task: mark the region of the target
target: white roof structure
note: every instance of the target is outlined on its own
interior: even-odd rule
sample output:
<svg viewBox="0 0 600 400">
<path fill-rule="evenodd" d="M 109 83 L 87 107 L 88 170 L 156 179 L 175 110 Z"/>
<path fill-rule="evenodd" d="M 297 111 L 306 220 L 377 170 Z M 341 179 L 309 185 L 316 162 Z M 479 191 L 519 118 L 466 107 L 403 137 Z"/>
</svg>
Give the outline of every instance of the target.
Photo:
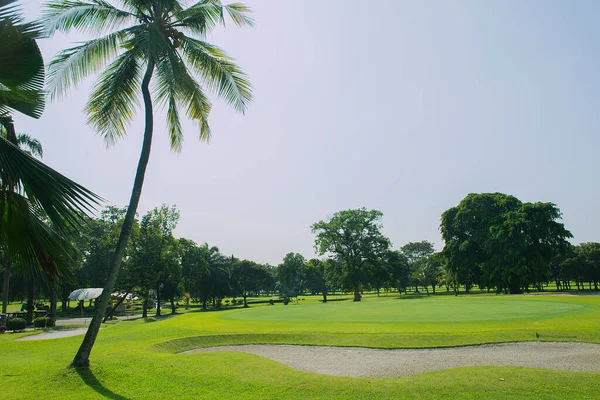
<svg viewBox="0 0 600 400">
<path fill-rule="evenodd" d="M 77 301 L 94 299 L 100 296 L 103 292 L 103 288 L 82 288 L 73 291 L 69 296 L 69 300 L 77 300 Z"/>
</svg>

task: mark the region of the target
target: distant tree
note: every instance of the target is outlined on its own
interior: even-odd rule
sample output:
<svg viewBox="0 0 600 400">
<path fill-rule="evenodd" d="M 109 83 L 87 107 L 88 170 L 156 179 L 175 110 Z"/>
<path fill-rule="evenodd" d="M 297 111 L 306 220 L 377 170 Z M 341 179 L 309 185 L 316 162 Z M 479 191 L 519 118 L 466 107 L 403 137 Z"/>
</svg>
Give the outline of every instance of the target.
<svg viewBox="0 0 600 400">
<path fill-rule="evenodd" d="M 425 240 L 418 242 L 410 242 L 402 247 L 400 250 L 405 257 L 409 265 L 411 281 L 415 287 L 415 292 L 419 292 L 418 287 L 419 284 L 424 285 L 423 280 L 425 277 L 425 273 L 424 269 L 426 265 L 425 260 L 432 255 L 435 251 L 433 243 Z"/>
<path fill-rule="evenodd" d="M 327 302 L 327 298 L 328 290 L 325 271 L 325 262 L 321 260 L 317 259 L 312 259 L 306 262 L 305 269 L 306 286 L 308 290 L 310 290 L 312 294 L 322 294 L 324 303 Z"/>
<path fill-rule="evenodd" d="M 589 289 L 591 289 L 593 284 L 595 290 L 598 290 L 598 286 L 600 279 L 600 243 L 592 242 L 585 242 L 587 243 L 582 243 L 577 246 L 577 252 L 580 257 L 580 261 L 582 264 L 582 271 L 581 275 L 583 275 L 585 280 L 589 283 Z"/>
<path fill-rule="evenodd" d="M 400 292 L 406 292 L 406 289 L 411 282 L 410 271 L 410 266 L 407 257 L 400 251 L 389 251 L 385 258 L 390 274 L 391 284 Z"/>
<path fill-rule="evenodd" d="M 382 257 L 376 261 L 371 264 L 369 277 L 368 282 L 372 289 L 376 291 L 378 296 L 380 296 L 380 290 L 385 287 L 390 287 L 392 283 L 392 269 L 386 258 Z"/>
<path fill-rule="evenodd" d="M 354 301 L 361 301 L 361 286 L 368 283 L 371 267 L 387 253 L 391 245 L 389 239 L 383 235 L 381 220 L 383 213 L 377 210 L 368 210 L 364 208 L 336 212 L 328 221 L 321 221 L 312 225 L 312 232 L 316 234 L 315 247 L 319 255 L 329 254 L 338 261 L 341 267 L 340 276 L 342 285 L 354 292 Z"/>
<path fill-rule="evenodd" d="M 428 286 L 431 286 L 433 294 L 435 294 L 435 288 L 443 274 L 445 261 L 442 253 L 438 252 L 432 254 L 428 257 L 422 258 L 416 262 L 416 273 L 418 281 L 425 287 L 427 294 L 428 292 Z"/>
<path fill-rule="evenodd" d="M 523 203 L 514 197 L 499 193 L 469 194 L 459 205 L 450 209 L 443 213 L 440 227 L 445 244 L 443 252 L 448 262 L 448 266 L 458 281 L 466 286 L 467 290 L 475 283 L 481 283 L 514 293 L 520 293 L 532 284 L 541 289 L 541 284 L 548 280 L 548 267 L 556 256 L 569 246 L 567 239 L 573 236 L 558 220 L 562 217 L 560 211 L 553 203 Z"/>
<path fill-rule="evenodd" d="M 284 258 L 282 263 L 278 265 L 277 270 L 278 280 L 280 284 L 280 292 L 288 295 L 289 296 L 297 296 L 304 288 L 306 280 L 306 261 L 302 254 L 290 252 Z"/>
<path fill-rule="evenodd" d="M 144 300 L 143 315 L 147 317 L 147 306 L 150 290 L 154 290 L 157 297 L 157 304 L 156 315 L 161 316 L 160 304 L 163 284 L 175 274 L 179 263 L 178 244 L 172 234 L 179 220 L 179 213 L 176 208 L 163 205 L 159 208 L 155 208 L 143 216 L 140 226 L 139 238 L 132 262 L 132 273 L 141 288 Z"/>
<path fill-rule="evenodd" d="M 243 297 L 244 307 L 248 307 L 247 298 L 251 293 L 259 291 L 269 276 L 268 272 L 265 267 L 248 260 L 242 260 L 235 264 L 232 271 L 232 279 L 234 283 L 234 293 Z"/>
</svg>

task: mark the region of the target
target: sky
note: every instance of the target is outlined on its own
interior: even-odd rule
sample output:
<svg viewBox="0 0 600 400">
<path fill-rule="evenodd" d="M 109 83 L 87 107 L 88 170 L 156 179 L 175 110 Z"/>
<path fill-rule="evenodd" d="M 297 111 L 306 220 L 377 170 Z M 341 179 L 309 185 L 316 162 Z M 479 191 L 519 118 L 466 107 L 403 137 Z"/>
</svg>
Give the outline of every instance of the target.
<svg viewBox="0 0 600 400">
<path fill-rule="evenodd" d="M 213 134 L 210 143 L 199 142 L 197 127 L 185 121 L 185 144 L 179 155 L 169 150 L 163 112 L 157 109 L 153 147 L 139 208 L 140 215 L 163 203 L 176 205 L 182 215 L 174 235 L 219 247 L 223 253 L 275 265 L 290 251 L 314 257 L 314 237 L 309 226 L 340 210 L 363 207 L 382 210 L 384 231 L 396 249 L 411 241 L 428 240 L 443 248 L 439 227 L 441 212 L 458 204 L 468 193 L 504 192 L 525 201 L 554 202 L 562 211 L 564 224 L 574 235 L 573 242 L 600 241 L 600 187 L 598 183 L 600 136 L 600 27 L 597 23 L 600 1 L 423 1 L 381 0 L 374 2 L 351 0 L 246 0 L 254 10 L 255 28 L 239 28 L 230 23 L 212 34 L 208 40 L 226 50 L 250 77 L 254 88 L 254 101 L 244 116 L 213 96 L 214 107 L 209 119 Z M 67 98 L 49 103 L 39 121 L 16 116 L 17 130 L 37 137 L 44 146 L 44 162 L 105 198 L 107 205 L 127 205 L 141 146 L 143 120 L 136 117 L 125 138 L 109 149 L 87 123 L 83 110 L 95 78 L 90 78 L 71 91 Z M 91 36 L 74 33 L 39 41 L 46 63 L 59 51 Z M 33 19 L 40 12 L 42 1 L 23 0 L 26 16 Z"/>
</svg>

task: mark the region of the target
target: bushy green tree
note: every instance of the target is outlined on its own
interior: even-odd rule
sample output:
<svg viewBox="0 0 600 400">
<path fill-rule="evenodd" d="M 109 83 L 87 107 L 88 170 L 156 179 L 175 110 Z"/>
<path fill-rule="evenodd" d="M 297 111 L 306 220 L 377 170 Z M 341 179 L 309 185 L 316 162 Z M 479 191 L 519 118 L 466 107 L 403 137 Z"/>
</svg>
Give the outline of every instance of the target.
<svg viewBox="0 0 600 400">
<path fill-rule="evenodd" d="M 302 254 L 290 252 L 284 258 L 282 263 L 277 266 L 277 274 L 280 287 L 279 288 L 280 292 L 288 296 L 296 296 L 303 291 L 306 281 L 306 261 Z"/>
<path fill-rule="evenodd" d="M 514 293 L 519 293 L 533 284 L 541 289 L 541 284 L 548 280 L 548 268 L 554 258 L 569 246 L 567 239 L 573 236 L 558 220 L 562 217 L 560 211 L 553 203 L 523 203 L 514 197 L 499 193 L 469 194 L 459 205 L 448 210 L 442 214 L 441 230 L 445 245 L 443 252 L 448 262 L 448 266 L 458 281 L 469 288 L 476 283 L 481 283 Z"/>
<path fill-rule="evenodd" d="M 353 291 L 355 301 L 361 301 L 361 286 L 368 283 L 371 267 L 387 254 L 391 245 L 389 240 L 381 231 L 382 227 L 381 220 L 383 213 L 377 210 L 368 210 L 364 208 L 337 212 L 328 220 L 315 223 L 311 226 L 312 232 L 316 234 L 315 247 L 319 255 L 328 254 L 335 258 L 340 267 L 338 275 L 341 283 L 344 287 Z"/>
</svg>

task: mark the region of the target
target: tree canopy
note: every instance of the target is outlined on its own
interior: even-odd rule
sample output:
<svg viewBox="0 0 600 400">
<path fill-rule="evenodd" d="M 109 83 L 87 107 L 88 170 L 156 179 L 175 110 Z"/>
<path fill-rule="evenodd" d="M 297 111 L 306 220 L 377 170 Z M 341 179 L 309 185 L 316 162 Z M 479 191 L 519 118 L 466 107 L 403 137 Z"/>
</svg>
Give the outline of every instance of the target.
<svg viewBox="0 0 600 400">
<path fill-rule="evenodd" d="M 311 226 L 312 232 L 316 234 L 315 247 L 319 255 L 329 254 L 337 260 L 341 266 L 340 275 L 342 285 L 354 291 L 354 301 L 361 301 L 361 285 L 367 283 L 369 278 L 369 268 L 387 253 L 391 245 L 390 241 L 381 231 L 382 227 L 381 220 L 383 213 L 377 210 L 368 210 L 364 208 L 336 212 L 329 220 L 317 222 Z"/>
<path fill-rule="evenodd" d="M 530 285 L 538 285 L 546 279 L 548 266 L 554 257 L 569 246 L 567 239 L 573 236 L 558 220 L 562 217 L 560 211 L 553 203 L 523 203 L 514 197 L 500 193 L 469 194 L 458 206 L 451 208 L 443 213 L 440 227 L 445 244 L 443 252 L 448 261 L 448 266 L 458 281 L 468 288 L 477 283 L 487 287 L 494 287 L 499 291 L 503 289 L 517 294 Z"/>
</svg>

